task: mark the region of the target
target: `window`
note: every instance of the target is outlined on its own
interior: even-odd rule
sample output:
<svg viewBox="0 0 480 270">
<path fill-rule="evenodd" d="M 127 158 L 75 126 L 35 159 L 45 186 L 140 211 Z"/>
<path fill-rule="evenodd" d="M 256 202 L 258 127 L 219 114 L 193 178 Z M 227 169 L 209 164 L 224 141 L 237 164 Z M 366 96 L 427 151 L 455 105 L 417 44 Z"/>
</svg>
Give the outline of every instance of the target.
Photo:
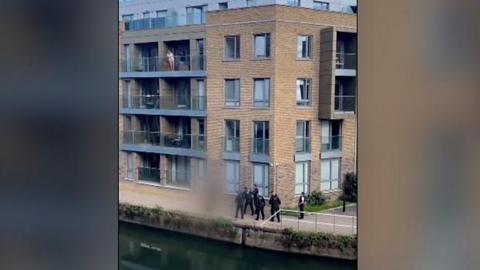
<svg viewBox="0 0 480 270">
<path fill-rule="evenodd" d="M 269 33 L 265 33 L 263 34 L 258 34 L 254 35 L 254 57 L 257 58 L 266 58 L 270 57 L 270 35 Z"/>
<path fill-rule="evenodd" d="M 232 106 L 237 107 L 235 106 L 240 106 L 240 80 L 238 79 L 226 79 L 225 82 L 225 105 L 228 106 Z"/>
<path fill-rule="evenodd" d="M 125 14 L 127 15 L 122 15 L 122 20 L 125 21 L 132 21 L 134 16 L 133 14 Z"/>
<path fill-rule="evenodd" d="M 254 79 L 254 107 L 269 107 L 270 103 L 269 104 L 270 98 L 270 80 L 268 79 Z"/>
<path fill-rule="evenodd" d="M 310 166 L 309 162 L 299 162 L 295 164 L 296 168 L 295 173 L 295 194 L 301 194 L 301 192 L 305 192 L 306 195 L 309 191 L 309 176 Z"/>
<path fill-rule="evenodd" d="M 223 149 L 227 152 L 239 152 L 240 136 L 240 121 L 238 120 L 225 120 L 225 149 Z"/>
<path fill-rule="evenodd" d="M 322 160 L 321 163 L 321 191 L 325 191 L 336 190 L 340 188 L 339 173 L 340 175 L 340 159 L 330 159 L 326 160 Z"/>
<path fill-rule="evenodd" d="M 156 17 L 159 18 L 163 18 L 167 17 L 167 10 L 159 10 L 157 11 L 156 12 Z"/>
<path fill-rule="evenodd" d="M 240 188 L 240 181 L 239 168 L 240 162 L 238 161 L 225 161 L 225 178 L 226 184 L 225 188 L 228 193 L 235 193 L 239 192 Z"/>
<path fill-rule="evenodd" d="M 145 11 L 144 13 L 143 11 L 143 19 L 147 19 L 150 18 L 150 12 L 149 11 Z"/>
<path fill-rule="evenodd" d="M 311 80 L 309 79 L 297 79 L 296 84 L 296 104 L 299 106 L 310 106 L 311 104 Z"/>
<path fill-rule="evenodd" d="M 126 178 L 132 180 L 133 180 L 134 176 L 134 160 L 133 153 L 127 153 L 126 165 Z"/>
<path fill-rule="evenodd" d="M 320 1 L 314 1 L 313 4 L 313 8 L 315 9 L 327 11 L 330 9 L 329 4 L 328 2 Z"/>
<path fill-rule="evenodd" d="M 253 166 L 253 174 L 254 184 L 256 184 L 258 188 L 259 192 L 260 195 L 265 196 L 265 197 L 269 195 L 269 165 L 265 164 L 254 163 Z"/>
<path fill-rule="evenodd" d="M 251 7 L 256 5 L 256 0 L 246 0 L 246 5 L 247 7 Z"/>
<path fill-rule="evenodd" d="M 323 152 L 342 149 L 341 148 L 342 137 L 341 134 L 341 121 L 336 121 L 322 120 L 321 123 L 321 151 Z"/>
<path fill-rule="evenodd" d="M 186 9 L 187 13 L 187 24 L 201 24 L 205 23 L 205 19 L 206 7 L 208 6 L 195 6 L 191 7 L 187 7 Z"/>
<path fill-rule="evenodd" d="M 293 6 L 300 6 L 300 0 L 288 0 L 287 3 L 288 5 Z"/>
<path fill-rule="evenodd" d="M 310 121 L 300 120 L 298 120 L 296 126 L 296 152 L 303 153 L 309 153 L 310 151 Z"/>
<path fill-rule="evenodd" d="M 219 10 L 224 10 L 228 9 L 228 2 L 220 2 L 222 3 L 218 3 L 218 6 Z"/>
<path fill-rule="evenodd" d="M 297 37 L 297 58 L 300 59 L 309 59 L 311 58 L 312 50 L 312 36 L 304 36 L 300 35 L 298 36 Z"/>
<path fill-rule="evenodd" d="M 253 149 L 254 153 L 258 154 L 269 155 L 269 122 L 267 121 L 254 121 L 254 130 Z"/>
<path fill-rule="evenodd" d="M 225 53 L 224 57 L 227 59 L 239 59 L 240 57 L 240 36 L 236 35 L 237 36 L 226 36 L 225 39 Z"/>
</svg>

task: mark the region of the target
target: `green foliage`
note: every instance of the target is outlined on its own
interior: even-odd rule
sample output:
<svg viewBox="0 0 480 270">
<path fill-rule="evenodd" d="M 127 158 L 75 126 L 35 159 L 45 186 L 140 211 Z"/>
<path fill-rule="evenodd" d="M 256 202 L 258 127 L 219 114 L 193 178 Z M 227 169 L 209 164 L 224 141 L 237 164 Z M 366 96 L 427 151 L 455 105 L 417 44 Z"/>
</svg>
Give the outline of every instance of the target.
<svg viewBox="0 0 480 270">
<path fill-rule="evenodd" d="M 326 201 L 326 197 L 325 196 L 322 192 L 318 191 L 312 191 L 306 198 L 306 204 L 311 206 L 316 205 L 321 205 Z"/>
<path fill-rule="evenodd" d="M 286 247 L 290 247 L 294 246 L 300 249 L 304 249 L 313 246 L 321 248 L 338 249 L 343 253 L 348 249 L 356 250 L 357 246 L 357 237 L 337 235 L 325 233 L 318 233 L 300 231 L 296 231 L 290 228 L 287 228 L 282 231 L 283 237 L 284 235 L 282 244 Z"/>
<path fill-rule="evenodd" d="M 357 202 L 357 183 L 358 185 L 357 177 L 354 172 L 350 172 L 345 175 L 345 180 L 343 183 L 343 191 L 342 198 L 348 201 L 355 202 Z"/>
<path fill-rule="evenodd" d="M 237 230 L 231 220 L 221 218 L 217 219 L 211 219 L 192 216 L 179 211 L 167 211 L 160 207 L 152 208 L 128 204 L 119 204 L 119 216 L 132 220 L 138 220 L 144 223 L 159 223 L 161 220 L 165 226 L 180 230 L 191 230 L 196 229 L 202 232 L 212 232 L 216 234 L 228 236 L 234 238 L 237 234 Z"/>
</svg>

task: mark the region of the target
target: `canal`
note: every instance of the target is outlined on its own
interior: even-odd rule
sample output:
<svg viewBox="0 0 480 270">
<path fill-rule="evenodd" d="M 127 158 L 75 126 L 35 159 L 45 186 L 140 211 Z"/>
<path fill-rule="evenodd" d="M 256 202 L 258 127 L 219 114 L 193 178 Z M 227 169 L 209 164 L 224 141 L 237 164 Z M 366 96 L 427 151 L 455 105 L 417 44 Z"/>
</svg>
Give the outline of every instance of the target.
<svg viewBox="0 0 480 270">
<path fill-rule="evenodd" d="M 289 254 L 244 247 L 237 245 L 166 231 L 149 228 L 132 224 L 120 223 L 119 228 L 119 269 L 125 270 L 130 269 L 142 270 L 157 269 L 192 270 L 289 270 L 304 269 L 327 270 L 351 270 L 356 268 L 355 262 Z"/>
</svg>

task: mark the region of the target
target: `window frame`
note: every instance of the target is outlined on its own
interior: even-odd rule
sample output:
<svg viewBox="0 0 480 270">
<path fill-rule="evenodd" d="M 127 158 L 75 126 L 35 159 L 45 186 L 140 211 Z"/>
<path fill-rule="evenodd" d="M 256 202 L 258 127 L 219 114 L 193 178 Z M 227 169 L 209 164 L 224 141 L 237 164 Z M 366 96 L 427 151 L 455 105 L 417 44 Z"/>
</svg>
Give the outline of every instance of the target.
<svg viewBox="0 0 480 270">
<path fill-rule="evenodd" d="M 253 90 L 252 97 L 253 107 L 258 108 L 269 108 L 270 106 L 271 95 L 270 78 L 254 78 L 253 81 Z M 262 95 L 264 99 L 260 100 L 256 100 L 256 92 L 257 88 L 256 87 L 256 82 L 258 81 L 263 81 Z M 265 86 L 265 82 L 268 82 L 268 86 L 266 88 Z"/>
<path fill-rule="evenodd" d="M 312 6 L 313 9 L 325 11 L 329 11 L 330 9 L 330 3 L 325 1 L 318 1 L 314 0 Z M 316 8 L 316 4 L 320 6 L 318 6 Z M 326 7 L 326 9 L 324 8 L 322 7 Z"/>
<path fill-rule="evenodd" d="M 221 10 L 227 10 L 228 8 L 228 2 L 219 2 L 218 5 L 218 9 Z"/>
<path fill-rule="evenodd" d="M 263 33 L 257 33 L 253 34 L 253 51 L 252 49 L 254 59 L 271 59 L 271 33 L 267 32 Z M 265 48 L 263 53 L 265 53 L 262 55 L 257 55 L 256 51 L 257 37 L 260 37 L 263 36 L 265 41 L 264 48 Z"/>
<path fill-rule="evenodd" d="M 298 34 L 297 36 L 297 59 L 300 60 L 312 60 L 313 48 L 313 37 L 312 35 L 302 34 Z M 306 43 L 308 48 L 306 48 L 305 56 L 303 56 L 303 45 L 301 51 L 298 50 L 299 48 L 300 37 L 301 38 L 306 38 L 307 43 Z M 301 54 L 299 57 L 299 53 Z"/>
<path fill-rule="evenodd" d="M 311 140 L 310 142 L 311 134 L 311 121 L 309 120 L 297 120 L 296 123 L 295 147 L 296 153 L 310 153 L 311 151 Z M 298 148 L 297 144 L 299 139 L 303 140 L 302 141 L 302 145 L 304 142 L 305 138 L 306 139 L 308 144 L 308 148 L 303 145 L 301 146 L 301 151 L 298 150 Z M 302 134 L 298 136 L 299 126 L 301 125 Z"/>
<path fill-rule="evenodd" d="M 341 183 L 342 185 L 341 176 L 341 165 L 342 159 L 340 158 L 332 158 L 330 159 L 321 159 L 320 162 L 321 162 L 320 167 L 320 190 L 323 192 L 333 192 L 341 190 Z M 334 188 L 332 188 L 332 182 L 336 182 L 332 178 L 332 167 L 333 161 L 338 161 L 337 175 L 338 179 L 335 180 L 338 181 L 338 187 Z M 323 173 L 323 162 L 329 162 L 329 179 L 325 181 L 322 177 Z M 329 189 L 323 189 L 322 184 L 324 184 L 325 183 L 329 183 Z"/>
<path fill-rule="evenodd" d="M 311 166 L 310 161 L 301 161 L 295 163 L 295 183 L 294 191 L 295 195 L 300 195 L 302 191 L 305 192 L 305 194 L 308 194 L 310 189 L 311 175 Z M 302 181 L 300 182 L 298 181 L 297 168 L 298 164 L 302 166 Z M 300 185 L 302 190 L 298 192 L 297 193 L 297 189 Z"/>
<path fill-rule="evenodd" d="M 225 187 L 224 189 L 227 194 L 235 194 L 239 192 L 240 192 L 240 161 L 234 160 L 224 160 L 224 174 L 225 184 L 224 182 Z M 226 164 L 232 164 L 234 165 L 233 170 L 234 168 L 234 171 L 232 175 L 234 176 L 234 182 L 233 182 L 228 181 L 233 179 L 229 179 L 228 175 L 228 169 L 227 171 L 228 165 Z M 228 189 L 228 188 L 229 183 L 230 184 L 237 188 L 237 190 L 232 191 Z"/>
<path fill-rule="evenodd" d="M 269 164 L 254 162 L 252 162 L 252 175 L 253 183 L 257 185 L 259 192 L 259 194 L 265 197 L 268 197 L 269 193 L 270 175 L 270 168 Z M 261 183 L 256 181 L 257 180 L 255 170 L 256 172 L 256 167 L 262 167 L 261 170 Z"/>
<path fill-rule="evenodd" d="M 226 141 L 228 137 L 232 137 L 238 140 L 238 144 L 239 144 L 238 148 L 240 148 L 240 139 L 241 131 L 240 120 L 234 119 L 225 119 L 224 122 L 224 131 L 225 141 L 225 145 L 223 150 L 226 152 L 240 153 L 237 151 L 233 150 L 227 151 L 226 142 Z M 233 122 L 233 136 L 229 136 L 227 132 L 228 130 L 227 126 L 228 128 L 227 122 Z M 232 148 L 234 148 L 233 145 Z"/>
<path fill-rule="evenodd" d="M 241 57 L 241 42 L 240 35 L 226 35 L 228 36 L 224 36 L 224 60 L 239 60 Z M 233 38 L 234 40 L 233 57 L 229 57 L 227 54 L 227 39 L 230 39 L 228 38 Z"/>
<path fill-rule="evenodd" d="M 224 106 L 227 107 L 240 107 L 241 103 L 241 83 L 239 78 L 234 78 L 230 79 L 224 79 Z M 235 93 L 238 92 L 238 101 L 237 99 L 235 99 L 232 101 L 227 98 L 227 82 L 229 82 L 231 81 L 233 82 L 233 86 L 234 96 L 235 98 Z M 238 86 L 238 91 L 237 90 L 237 84 Z"/>
<path fill-rule="evenodd" d="M 297 78 L 296 81 L 296 89 L 295 87 L 296 95 L 296 106 L 303 107 L 311 107 L 312 105 L 312 79 L 308 78 Z M 301 98 L 302 90 L 300 87 L 301 85 L 299 84 L 300 80 L 303 84 L 303 91 L 306 91 L 307 99 L 300 99 L 299 101 L 299 93 Z"/>
</svg>

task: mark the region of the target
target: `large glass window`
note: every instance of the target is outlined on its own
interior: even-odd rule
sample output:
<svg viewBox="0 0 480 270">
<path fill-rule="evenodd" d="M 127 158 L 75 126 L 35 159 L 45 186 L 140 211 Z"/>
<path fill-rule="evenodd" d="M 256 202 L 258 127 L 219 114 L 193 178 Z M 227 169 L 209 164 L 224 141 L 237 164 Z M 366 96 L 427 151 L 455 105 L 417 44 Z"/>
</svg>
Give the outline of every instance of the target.
<svg viewBox="0 0 480 270">
<path fill-rule="evenodd" d="M 310 36 L 299 35 L 297 38 L 297 58 L 304 59 L 309 59 L 311 58 L 312 50 L 312 37 Z"/>
<path fill-rule="evenodd" d="M 309 153 L 310 151 L 310 121 L 300 120 L 298 122 L 297 120 L 296 131 L 296 152 L 299 153 Z"/>
<path fill-rule="evenodd" d="M 287 4 L 291 6 L 300 6 L 301 4 L 300 0 L 287 0 Z"/>
<path fill-rule="evenodd" d="M 206 16 L 207 6 L 191 6 L 193 7 L 188 7 L 186 8 L 187 12 L 187 20 L 188 24 L 201 24 L 205 23 L 206 19 L 205 20 Z"/>
<path fill-rule="evenodd" d="M 133 180 L 134 176 L 134 158 L 133 153 L 127 153 L 126 156 L 126 178 L 130 180 Z"/>
<path fill-rule="evenodd" d="M 218 6 L 219 10 L 224 10 L 228 9 L 228 2 L 220 2 L 222 3 L 218 3 Z"/>
<path fill-rule="evenodd" d="M 261 34 L 258 34 L 254 35 L 254 57 L 259 58 L 266 58 L 270 57 L 270 33 L 265 33 Z"/>
<path fill-rule="evenodd" d="M 225 105 L 228 106 L 232 106 L 237 107 L 235 106 L 240 106 L 240 80 L 238 79 L 226 79 L 225 82 Z"/>
<path fill-rule="evenodd" d="M 226 180 L 225 187 L 227 192 L 230 193 L 235 193 L 239 192 L 240 188 L 240 175 L 239 170 L 240 162 L 238 161 L 225 161 L 224 166 L 225 164 L 225 182 Z"/>
<path fill-rule="evenodd" d="M 239 59 L 240 57 L 240 36 L 236 35 L 237 36 L 226 36 L 225 39 L 225 58 L 228 59 Z"/>
<path fill-rule="evenodd" d="M 322 120 L 321 123 L 321 152 L 336 150 L 340 150 L 341 148 L 342 137 L 341 134 L 341 121 L 336 120 L 330 121 L 332 120 Z"/>
<path fill-rule="evenodd" d="M 296 164 L 295 189 L 295 194 L 301 194 L 301 192 L 305 192 L 307 194 L 309 191 L 309 176 L 310 166 L 309 162 L 297 162 Z"/>
<path fill-rule="evenodd" d="M 270 80 L 268 79 L 254 79 L 254 107 L 269 107 L 270 103 Z"/>
<path fill-rule="evenodd" d="M 321 160 L 321 191 L 339 190 L 340 186 L 340 159 L 328 159 L 326 160 Z"/>
<path fill-rule="evenodd" d="M 309 79 L 297 79 L 296 84 L 296 102 L 298 106 L 310 106 L 311 104 L 311 80 Z"/>
<path fill-rule="evenodd" d="M 254 184 L 256 184 L 258 188 L 259 192 L 260 195 L 264 196 L 268 196 L 269 194 L 269 168 L 268 164 L 253 163 L 253 174 Z"/>
<path fill-rule="evenodd" d="M 225 123 L 225 149 L 223 149 L 227 152 L 239 152 L 240 140 L 240 121 L 238 120 L 226 120 Z"/>
<path fill-rule="evenodd" d="M 259 154 L 269 155 L 269 122 L 267 121 L 255 121 L 254 124 L 254 128 L 253 149 L 254 153 Z"/>
</svg>

